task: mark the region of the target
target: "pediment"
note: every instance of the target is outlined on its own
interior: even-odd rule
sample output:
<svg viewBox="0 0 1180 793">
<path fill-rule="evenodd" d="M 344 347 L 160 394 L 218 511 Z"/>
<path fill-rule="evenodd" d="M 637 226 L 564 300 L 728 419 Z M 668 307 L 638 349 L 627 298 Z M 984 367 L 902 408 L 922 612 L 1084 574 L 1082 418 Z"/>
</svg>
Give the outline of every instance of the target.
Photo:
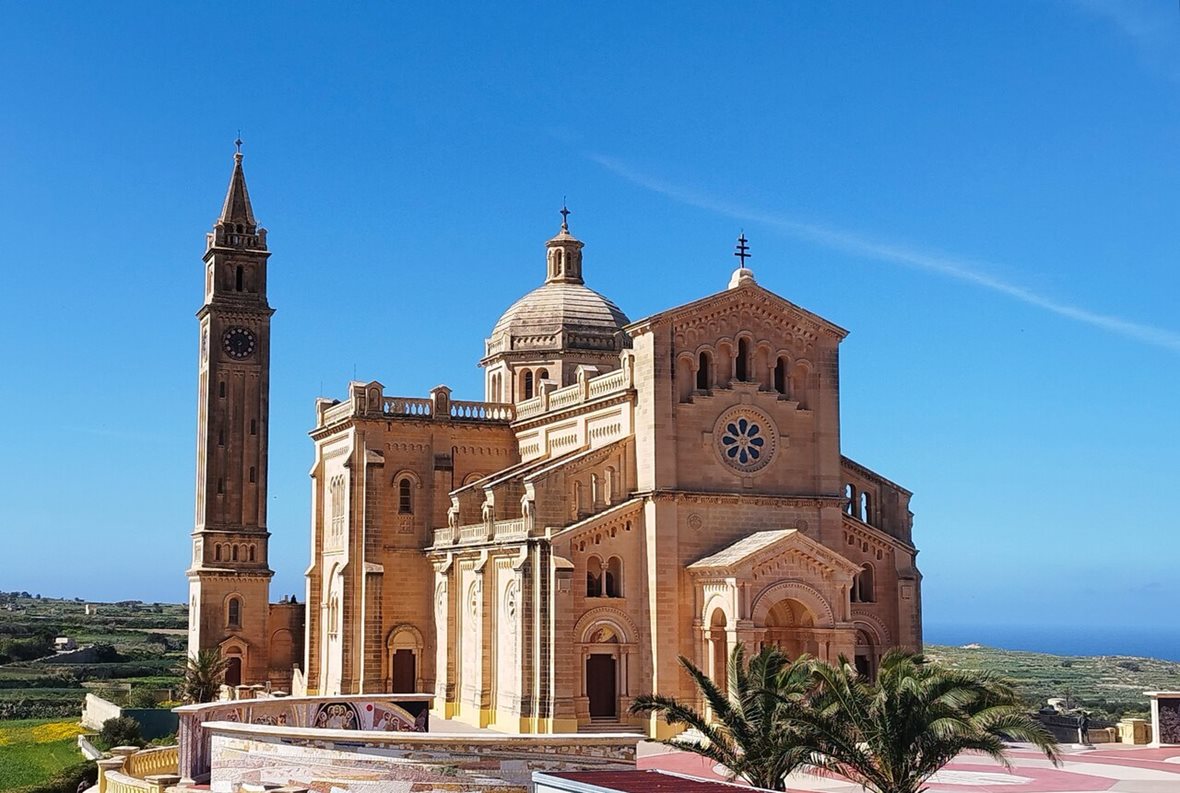
<svg viewBox="0 0 1180 793">
<path fill-rule="evenodd" d="M 711 321 L 735 311 L 747 311 L 776 325 L 786 324 L 798 335 L 812 339 L 822 334 L 841 340 L 849 334 L 847 330 L 753 282 L 747 282 L 737 287 L 721 291 L 689 303 L 660 312 L 632 323 L 625 328 L 629 332 L 641 332 L 644 328 L 671 324 L 675 333 L 700 323 Z"/>
<path fill-rule="evenodd" d="M 861 570 L 858 565 L 812 539 L 795 528 L 757 532 L 747 536 L 721 550 L 688 565 L 687 569 L 693 576 L 712 576 L 759 577 L 764 570 L 784 561 L 801 562 L 822 576 L 852 576 Z"/>
</svg>

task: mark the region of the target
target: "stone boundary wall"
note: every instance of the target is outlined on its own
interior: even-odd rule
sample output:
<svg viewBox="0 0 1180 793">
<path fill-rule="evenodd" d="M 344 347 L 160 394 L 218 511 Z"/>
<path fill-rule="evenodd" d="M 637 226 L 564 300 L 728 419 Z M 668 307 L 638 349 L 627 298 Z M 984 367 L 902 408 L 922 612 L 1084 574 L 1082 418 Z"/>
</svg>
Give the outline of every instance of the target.
<svg viewBox="0 0 1180 793">
<path fill-rule="evenodd" d="M 210 788 L 213 793 L 231 793 L 244 785 L 278 784 L 354 793 L 407 793 L 417 791 L 528 793 L 533 771 L 634 770 L 637 743 L 645 738 L 638 734 L 597 734 L 504 735 L 491 733 L 440 734 L 388 733 L 298 728 L 216 722 L 203 725 L 212 738 Z"/>
<path fill-rule="evenodd" d="M 86 693 L 81 720 L 82 725 L 88 729 L 97 731 L 101 729 L 106 720 L 122 716 L 122 708 L 116 704 L 90 693 Z"/>
<path fill-rule="evenodd" d="M 210 772 L 210 736 L 204 725 L 211 722 L 223 722 L 291 728 L 310 728 L 316 733 L 325 729 L 349 732 L 429 732 L 429 709 L 434 697 L 420 694 L 362 694 L 321 697 L 277 697 L 224 701 L 178 707 L 173 711 L 179 718 L 179 775 L 186 780 L 203 781 Z"/>
</svg>

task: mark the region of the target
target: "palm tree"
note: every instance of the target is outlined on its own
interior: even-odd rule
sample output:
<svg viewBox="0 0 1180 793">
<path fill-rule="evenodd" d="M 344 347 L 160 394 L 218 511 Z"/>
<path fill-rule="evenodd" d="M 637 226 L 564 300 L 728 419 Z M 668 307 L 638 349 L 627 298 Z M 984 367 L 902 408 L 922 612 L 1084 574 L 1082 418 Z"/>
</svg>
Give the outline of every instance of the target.
<svg viewBox="0 0 1180 793">
<path fill-rule="evenodd" d="M 189 655 L 184 666 L 179 670 L 183 676 L 182 691 L 182 699 L 189 704 L 210 702 L 217 699 L 229 661 L 222 657 L 217 649 L 205 649 Z"/>
<path fill-rule="evenodd" d="M 956 670 L 927 662 L 921 655 L 894 650 L 883 658 L 876 682 L 867 681 L 842 657 L 838 665 L 810 662 L 812 686 L 805 700 L 785 699 L 783 715 L 807 757 L 806 765 L 841 775 L 877 793 L 921 793 L 932 775 L 964 751 L 984 753 L 1009 767 L 1004 740 L 1026 741 L 1038 747 L 1054 764 L 1058 763 L 1057 743 L 1050 733 L 1030 716 L 1025 705 L 1009 685 L 991 673 Z"/>
<path fill-rule="evenodd" d="M 785 777 L 805 761 L 811 750 L 801 747 L 798 734 L 784 720 L 785 713 L 804 696 L 810 681 L 810 666 L 805 663 L 793 664 L 775 647 L 765 648 L 746 663 L 744 647 L 738 643 L 731 654 L 728 669 L 728 691 L 724 691 L 702 671 L 683 656 L 679 659 L 711 713 L 711 718 L 675 698 L 653 694 L 637 697 L 629 710 L 635 714 L 658 714 L 670 725 L 681 725 L 697 731 L 699 739 L 662 740 L 664 744 L 701 755 L 722 765 L 734 775 L 754 786 L 776 791 L 785 791 Z"/>
</svg>

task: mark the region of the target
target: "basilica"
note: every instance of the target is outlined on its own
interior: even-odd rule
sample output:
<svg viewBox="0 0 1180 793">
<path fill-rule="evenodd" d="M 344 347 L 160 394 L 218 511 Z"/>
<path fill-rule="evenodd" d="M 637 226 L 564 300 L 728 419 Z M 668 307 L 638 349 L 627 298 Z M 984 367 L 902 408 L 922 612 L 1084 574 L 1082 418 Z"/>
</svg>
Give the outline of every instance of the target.
<svg viewBox="0 0 1180 793">
<path fill-rule="evenodd" d="M 840 453 L 839 346 L 847 331 L 758 285 L 740 239 L 738 267 L 722 290 L 636 321 L 585 282 L 594 270 L 566 217 L 535 262 L 539 285 L 506 309 L 483 343 L 484 399 L 458 400 L 444 384 L 417 397 L 399 396 L 380 381 L 351 382 L 344 400 L 319 399 L 311 432 L 311 549 L 304 602 L 270 603 L 265 512 L 270 308 L 266 298 L 267 233 L 255 221 L 238 152 L 221 215 L 207 238 L 205 303 L 200 312 L 197 514 L 190 570 L 190 649 L 216 648 L 231 662 L 227 682 L 268 684 L 313 695 L 425 691 L 439 716 L 501 731 L 543 733 L 633 729 L 664 736 L 667 726 L 627 714 L 633 697 L 650 691 L 691 699 L 696 695 L 677 658 L 686 657 L 723 684 L 731 648 L 777 645 L 791 656 L 846 657 L 870 677 L 887 648 L 921 649 L 921 596 L 907 490 Z"/>
</svg>

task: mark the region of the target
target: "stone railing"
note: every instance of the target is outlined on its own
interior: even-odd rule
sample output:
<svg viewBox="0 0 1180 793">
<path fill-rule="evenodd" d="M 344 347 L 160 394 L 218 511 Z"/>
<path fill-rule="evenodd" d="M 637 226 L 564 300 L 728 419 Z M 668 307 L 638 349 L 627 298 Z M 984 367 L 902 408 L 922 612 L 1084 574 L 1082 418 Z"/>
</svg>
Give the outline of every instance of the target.
<svg viewBox="0 0 1180 793">
<path fill-rule="evenodd" d="M 516 408 L 516 416 L 517 420 L 530 418 L 545 412 L 546 406 L 545 400 L 541 395 L 527 400 L 517 403 Z"/>
<path fill-rule="evenodd" d="M 200 782 L 208 778 L 211 760 L 210 734 L 204 725 L 211 722 L 229 722 L 247 725 L 272 725 L 282 728 L 305 728 L 313 734 L 323 729 L 343 728 L 355 737 L 388 731 L 403 732 L 429 732 L 429 709 L 434 696 L 426 694 L 363 694 L 326 697 L 286 697 L 249 699 L 184 706 L 175 709 L 180 721 L 179 732 L 178 774 L 183 778 Z"/>
<path fill-rule="evenodd" d="M 494 526 L 494 535 L 495 539 L 517 539 L 524 538 L 528 536 L 531 521 L 524 517 L 516 519 L 497 521 Z"/>
<path fill-rule="evenodd" d="M 628 386 L 625 369 L 619 369 L 588 381 L 588 397 L 595 398 L 623 390 Z"/>
<path fill-rule="evenodd" d="M 510 404 L 454 400 L 450 404 L 450 415 L 452 419 L 473 420 L 512 421 L 516 413 Z"/>
<path fill-rule="evenodd" d="M 475 543 L 488 541 L 489 537 L 495 540 L 517 540 L 527 538 L 532 526 L 531 518 L 521 518 L 502 520 L 462 525 L 457 527 L 446 527 L 438 528 L 433 531 L 433 545 L 440 546 L 462 543 Z"/>
<path fill-rule="evenodd" d="M 178 747 L 174 746 L 139 751 L 135 746 L 116 747 L 111 750 L 112 757 L 98 760 L 98 793 L 163 793 L 169 787 L 176 785 L 180 780 L 177 770 L 178 758 Z"/>
<path fill-rule="evenodd" d="M 535 417 L 546 413 L 624 392 L 631 387 L 631 360 L 625 357 L 621 368 L 596 377 L 589 377 L 585 371 L 579 371 L 577 382 L 563 388 L 541 392 L 539 396 L 518 403 L 515 407 L 515 420 L 519 421 Z"/>
<path fill-rule="evenodd" d="M 426 417 L 432 415 L 432 404 L 430 399 L 403 397 L 384 397 L 382 401 L 382 413 L 387 416 L 411 416 Z"/>
<path fill-rule="evenodd" d="M 142 779 L 152 775 L 167 774 L 175 774 L 178 766 L 178 746 L 167 746 L 142 751 L 127 757 L 127 761 L 124 767 L 124 773 Z"/>
<path fill-rule="evenodd" d="M 317 427 L 324 428 L 357 417 L 393 419 L 404 418 L 440 421 L 475 421 L 508 423 L 516 416 L 513 405 L 491 402 L 452 400 L 450 389 L 443 385 L 431 390 L 429 397 L 386 396 L 379 382 L 366 383 L 354 382 L 350 385 L 348 399 L 338 402 L 324 398 L 317 401 Z"/>
</svg>

